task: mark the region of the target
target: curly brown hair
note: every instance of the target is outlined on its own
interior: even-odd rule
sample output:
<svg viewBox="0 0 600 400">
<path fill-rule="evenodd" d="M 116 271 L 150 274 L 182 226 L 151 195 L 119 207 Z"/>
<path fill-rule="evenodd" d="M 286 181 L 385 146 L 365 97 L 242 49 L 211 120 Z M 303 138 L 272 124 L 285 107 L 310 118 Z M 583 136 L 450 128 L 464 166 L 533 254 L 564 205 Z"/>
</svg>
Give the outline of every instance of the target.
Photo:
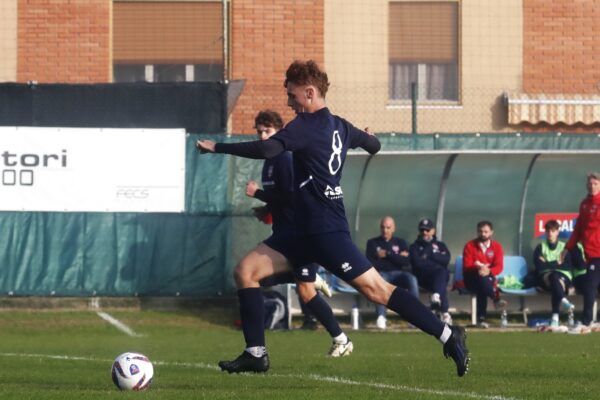
<svg viewBox="0 0 600 400">
<path fill-rule="evenodd" d="M 284 82 L 284 86 L 287 87 L 288 82 L 290 82 L 300 86 L 309 85 L 314 85 L 319 91 L 323 98 L 325 98 L 330 83 L 329 83 L 327 74 L 319 68 L 315 61 L 309 60 L 305 62 L 297 60 L 296 59 L 288 68 L 286 72 L 286 78 Z"/>
<path fill-rule="evenodd" d="M 282 128 L 284 124 L 282 118 L 279 113 L 271 110 L 265 110 L 259 112 L 255 118 L 255 128 L 259 125 L 263 125 L 266 127 L 273 127 L 278 130 Z"/>
</svg>

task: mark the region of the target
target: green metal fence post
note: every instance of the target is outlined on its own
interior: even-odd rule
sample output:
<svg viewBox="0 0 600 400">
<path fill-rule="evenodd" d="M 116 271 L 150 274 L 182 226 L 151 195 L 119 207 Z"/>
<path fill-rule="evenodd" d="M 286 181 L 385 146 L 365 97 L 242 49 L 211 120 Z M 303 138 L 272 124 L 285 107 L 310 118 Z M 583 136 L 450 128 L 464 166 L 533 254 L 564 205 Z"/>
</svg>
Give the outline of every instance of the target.
<svg viewBox="0 0 600 400">
<path fill-rule="evenodd" d="M 417 83 L 412 81 L 411 86 L 411 98 L 412 120 L 412 145 L 413 149 L 416 149 L 417 137 L 416 138 L 417 132 L 417 100 L 418 96 L 417 87 Z"/>
</svg>

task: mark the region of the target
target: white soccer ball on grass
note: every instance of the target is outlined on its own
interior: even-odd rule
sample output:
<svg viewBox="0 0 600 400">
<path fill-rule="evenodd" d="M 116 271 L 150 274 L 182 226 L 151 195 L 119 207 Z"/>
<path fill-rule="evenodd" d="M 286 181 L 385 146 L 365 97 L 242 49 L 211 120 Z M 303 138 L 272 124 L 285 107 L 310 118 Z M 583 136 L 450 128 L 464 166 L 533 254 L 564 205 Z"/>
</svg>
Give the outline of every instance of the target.
<svg viewBox="0 0 600 400">
<path fill-rule="evenodd" d="M 149 359 L 144 354 L 129 352 L 118 355 L 112 366 L 112 379 L 115 385 L 121 390 L 127 390 L 140 391 L 145 390 L 151 385 L 154 373 L 153 365 Z"/>
</svg>

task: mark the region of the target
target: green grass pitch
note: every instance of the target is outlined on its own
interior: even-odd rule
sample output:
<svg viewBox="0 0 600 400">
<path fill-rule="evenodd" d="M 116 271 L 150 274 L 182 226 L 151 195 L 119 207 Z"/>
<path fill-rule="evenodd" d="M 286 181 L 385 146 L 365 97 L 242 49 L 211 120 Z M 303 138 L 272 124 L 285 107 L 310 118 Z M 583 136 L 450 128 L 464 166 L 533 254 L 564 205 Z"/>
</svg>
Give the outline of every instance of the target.
<svg viewBox="0 0 600 400">
<path fill-rule="evenodd" d="M 135 337 L 126 335 L 90 311 L 5 311 L 0 313 L 0 399 L 300 399 L 304 400 L 365 399 L 598 399 L 600 395 L 600 334 L 577 335 L 525 332 L 468 332 L 468 342 L 472 355 L 471 371 L 463 378 L 456 377 L 454 364 L 442 356 L 441 344 L 425 334 L 414 332 L 392 332 L 348 331 L 356 349 L 351 357 L 331 359 L 325 356 L 331 342 L 323 329 L 312 332 L 298 330 L 266 333 L 272 369 L 264 375 L 222 373 L 215 367 L 218 360 L 236 356 L 243 348 L 243 335 L 229 324 L 231 312 L 219 317 L 214 314 L 174 312 L 106 310 L 141 336 Z M 137 351 L 148 355 L 155 364 L 155 379 L 147 392 L 119 392 L 110 379 L 110 367 L 115 356 L 124 351 Z"/>
</svg>

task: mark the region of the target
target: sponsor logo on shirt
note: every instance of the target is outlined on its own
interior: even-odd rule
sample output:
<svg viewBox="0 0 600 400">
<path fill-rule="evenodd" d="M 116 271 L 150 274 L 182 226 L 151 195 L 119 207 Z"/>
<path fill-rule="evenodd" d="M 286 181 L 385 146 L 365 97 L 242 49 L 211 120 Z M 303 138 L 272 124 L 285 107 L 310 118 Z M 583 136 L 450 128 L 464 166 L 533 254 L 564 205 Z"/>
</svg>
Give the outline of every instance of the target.
<svg viewBox="0 0 600 400">
<path fill-rule="evenodd" d="M 343 271 L 344 272 L 348 272 L 352 269 L 351 265 L 348 262 L 344 262 L 341 266 L 341 267 Z"/>
<path fill-rule="evenodd" d="M 392 249 L 394 253 L 399 253 L 399 246 L 395 245 L 394 246 L 393 244 Z"/>
<path fill-rule="evenodd" d="M 309 272 L 307 268 L 303 268 L 301 272 L 301 275 L 304 276 L 309 276 Z"/>
<path fill-rule="evenodd" d="M 340 186 L 338 186 L 332 189 L 328 184 L 327 186 L 324 193 L 327 198 L 331 200 L 334 200 L 343 198 L 343 194 L 342 190 Z"/>
</svg>

